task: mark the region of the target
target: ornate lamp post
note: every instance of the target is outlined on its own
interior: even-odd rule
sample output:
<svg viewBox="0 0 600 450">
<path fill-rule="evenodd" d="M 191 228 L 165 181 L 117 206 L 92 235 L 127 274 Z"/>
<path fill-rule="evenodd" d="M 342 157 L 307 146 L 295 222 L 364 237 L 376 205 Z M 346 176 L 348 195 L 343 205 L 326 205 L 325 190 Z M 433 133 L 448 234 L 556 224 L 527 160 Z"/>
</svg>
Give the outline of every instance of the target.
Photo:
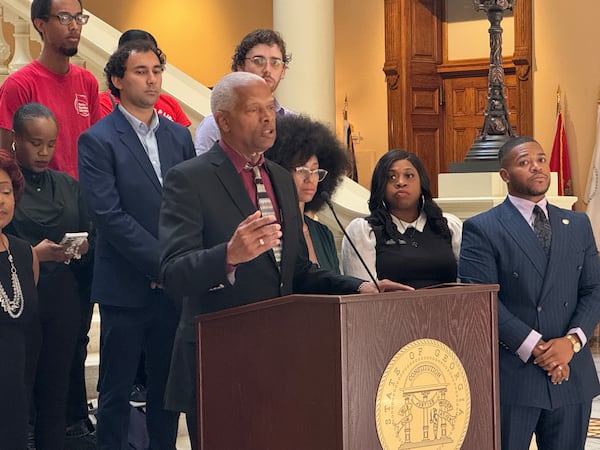
<svg viewBox="0 0 600 450">
<path fill-rule="evenodd" d="M 514 136 L 510 122 L 504 94 L 504 71 L 502 63 L 502 32 L 501 23 L 505 10 L 512 10 L 516 0 L 473 0 L 476 11 L 486 11 L 490 25 L 489 31 L 490 39 L 490 63 L 489 72 L 488 103 L 484 115 L 484 122 L 481 133 L 474 141 L 465 158 L 464 166 L 472 165 L 475 170 L 479 167 L 484 170 L 493 165 L 497 166 L 497 156 L 498 150 L 508 138 Z"/>
</svg>

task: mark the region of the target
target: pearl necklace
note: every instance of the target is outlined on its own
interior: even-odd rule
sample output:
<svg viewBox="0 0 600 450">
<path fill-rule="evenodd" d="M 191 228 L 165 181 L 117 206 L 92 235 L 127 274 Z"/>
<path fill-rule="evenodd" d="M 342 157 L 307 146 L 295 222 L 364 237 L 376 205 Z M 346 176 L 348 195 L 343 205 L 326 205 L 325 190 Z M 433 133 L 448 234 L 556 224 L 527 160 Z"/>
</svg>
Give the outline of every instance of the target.
<svg viewBox="0 0 600 450">
<path fill-rule="evenodd" d="M 7 294 L 1 282 L 0 283 L 0 305 L 4 311 L 8 313 L 11 318 L 16 319 L 22 315 L 24 308 L 24 300 L 16 268 L 14 264 L 12 255 L 7 244 L 6 248 L 8 255 L 8 260 L 11 267 L 11 282 L 14 295 L 12 301 Z M 4 245 L 4 240 L 0 239 L 2 242 Z"/>
</svg>

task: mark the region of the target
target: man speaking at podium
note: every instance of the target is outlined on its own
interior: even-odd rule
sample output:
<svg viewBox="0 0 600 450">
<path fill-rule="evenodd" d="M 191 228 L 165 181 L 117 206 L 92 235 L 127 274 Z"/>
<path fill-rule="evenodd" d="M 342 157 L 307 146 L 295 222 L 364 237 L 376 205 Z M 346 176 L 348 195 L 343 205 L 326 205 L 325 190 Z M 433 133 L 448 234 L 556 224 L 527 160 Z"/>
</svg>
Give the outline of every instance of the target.
<svg viewBox="0 0 600 450">
<path fill-rule="evenodd" d="M 464 222 L 458 277 L 464 282 L 499 284 L 498 313 L 502 450 L 527 450 L 535 431 L 538 450 L 583 450 L 591 411 L 592 398 L 600 392 L 600 387 L 591 352 L 586 344 L 600 318 L 600 263 L 589 219 L 585 214 L 558 208 L 548 203 L 545 196 L 550 182 L 550 170 L 546 155 L 540 145 L 530 137 L 517 137 L 509 139 L 499 150 L 500 175 L 507 184 L 509 195 L 503 204 Z"/>
<path fill-rule="evenodd" d="M 303 235 L 296 188 L 288 171 L 264 158 L 263 153 L 274 144 L 275 136 L 275 102 L 270 88 L 261 77 L 247 72 L 234 72 L 221 79 L 212 90 L 211 108 L 222 137 L 207 153 L 171 169 L 165 178 L 159 230 L 161 246 L 161 271 L 165 290 L 174 300 L 183 299 L 182 314 L 176 336 L 166 397 L 167 408 L 187 413 L 188 428 L 193 448 L 197 448 L 195 323 L 193 318 L 200 314 L 294 293 L 340 294 L 378 292 L 377 285 L 353 277 L 341 276 L 318 268 L 310 263 Z M 413 288 L 386 280 L 378 282 L 381 291 Z"/>
</svg>

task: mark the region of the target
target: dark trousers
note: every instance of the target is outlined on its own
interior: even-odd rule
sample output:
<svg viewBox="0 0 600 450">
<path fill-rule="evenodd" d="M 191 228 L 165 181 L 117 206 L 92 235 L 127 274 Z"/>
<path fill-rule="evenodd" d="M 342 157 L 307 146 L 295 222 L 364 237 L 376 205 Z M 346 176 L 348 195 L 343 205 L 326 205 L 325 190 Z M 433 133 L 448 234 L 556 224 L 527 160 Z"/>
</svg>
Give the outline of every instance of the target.
<svg viewBox="0 0 600 450">
<path fill-rule="evenodd" d="M 186 423 L 188 431 L 189 438 L 191 446 L 191 450 L 200 450 L 199 439 L 198 417 L 197 410 L 194 411 L 186 414 Z"/>
<path fill-rule="evenodd" d="M 23 324 L 2 324 L 0 326 L 0 361 L 4 361 L 0 370 L 0 449 L 24 449 L 26 445 L 27 425 L 28 419 L 27 410 L 28 398 L 25 381 L 26 369 L 26 330 Z"/>
<path fill-rule="evenodd" d="M 564 406 L 553 410 L 547 410 L 538 408 L 519 406 L 501 406 L 501 430 L 502 450 L 528 450 L 534 431 L 538 450 L 584 450 L 591 411 L 591 399 L 589 402 Z"/>
<path fill-rule="evenodd" d="M 79 291 L 80 312 L 79 329 L 70 369 L 70 382 L 67 399 L 66 420 L 66 425 L 72 425 L 80 421 L 88 419 L 87 397 L 85 377 L 85 363 L 87 356 L 87 346 L 89 342 L 88 335 L 90 328 L 93 312 L 93 305 L 90 301 L 91 296 L 90 291 L 92 275 L 92 264 L 88 264 L 87 266 L 81 267 L 76 271 Z"/>
<path fill-rule="evenodd" d="M 143 351 L 146 359 L 147 388 L 146 421 L 151 448 L 166 450 L 175 449 L 178 413 L 164 410 L 164 394 L 169 369 L 174 336 L 178 318 L 173 304 L 159 289 L 151 292 L 147 307 L 134 308 L 100 305 L 102 341 L 103 343 L 101 355 L 98 409 L 97 439 L 98 449 L 115 450 L 129 448 L 127 441 L 129 421 L 129 397 L 136 373 L 140 356 Z"/>
<path fill-rule="evenodd" d="M 32 348 L 39 341 L 38 352 L 27 352 L 30 367 L 35 367 L 35 378 L 32 385 L 28 386 L 33 394 L 32 409 L 30 413 L 30 422 L 34 423 L 36 444 L 38 450 L 63 448 L 64 444 L 66 421 L 66 402 L 70 379 L 70 368 L 79 329 L 80 313 L 77 283 L 73 274 L 69 268 L 63 265 L 50 274 L 43 274 L 38 283 L 40 338 L 32 337 Z"/>
</svg>

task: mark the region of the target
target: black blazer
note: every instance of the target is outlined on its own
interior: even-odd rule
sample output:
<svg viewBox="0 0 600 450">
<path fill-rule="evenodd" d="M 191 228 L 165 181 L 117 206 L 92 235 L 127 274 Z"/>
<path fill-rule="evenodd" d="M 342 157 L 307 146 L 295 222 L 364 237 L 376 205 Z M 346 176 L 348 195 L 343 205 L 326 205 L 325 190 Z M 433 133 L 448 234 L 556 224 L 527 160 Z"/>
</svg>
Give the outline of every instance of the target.
<svg viewBox="0 0 600 450">
<path fill-rule="evenodd" d="M 165 179 L 159 231 L 161 250 L 161 269 L 163 287 L 172 298 L 183 300 L 182 315 L 175 342 L 167 395 L 167 408 L 189 412 L 195 403 L 195 393 L 187 389 L 196 385 L 194 319 L 195 315 L 294 293 L 355 293 L 363 280 L 341 276 L 319 269 L 309 261 L 307 247 L 304 239 L 296 189 L 289 172 L 267 159 L 265 164 L 271 180 L 280 210 L 283 238 L 281 272 L 277 267 L 271 251 L 237 267 L 235 274 L 235 283 L 231 286 L 226 275 L 226 246 L 240 222 L 256 211 L 236 169 L 217 143 L 208 153 L 173 167 Z"/>
</svg>

